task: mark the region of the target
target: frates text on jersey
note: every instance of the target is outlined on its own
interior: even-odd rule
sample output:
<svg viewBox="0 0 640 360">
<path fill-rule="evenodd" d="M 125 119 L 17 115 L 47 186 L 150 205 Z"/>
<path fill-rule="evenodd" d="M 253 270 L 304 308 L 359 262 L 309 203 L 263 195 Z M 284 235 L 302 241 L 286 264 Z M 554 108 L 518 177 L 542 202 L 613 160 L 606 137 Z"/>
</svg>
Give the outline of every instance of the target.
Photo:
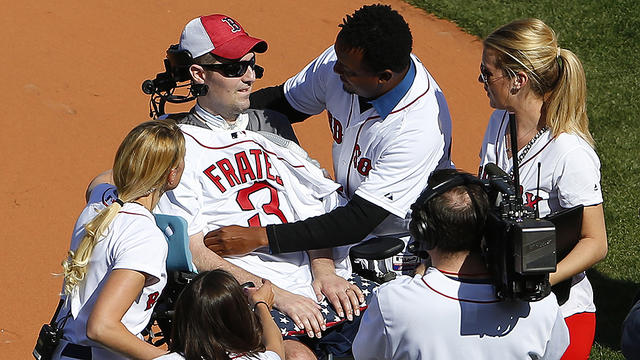
<svg viewBox="0 0 640 360">
<path fill-rule="evenodd" d="M 252 181 L 268 180 L 275 181 L 279 186 L 283 184 L 280 176 L 276 174 L 274 176 L 272 166 L 269 160 L 269 155 L 265 151 L 258 149 L 247 150 L 234 154 L 234 158 L 223 158 L 210 165 L 204 172 L 204 173 L 217 187 L 222 193 L 226 192 L 228 187 L 232 187 Z"/>
</svg>

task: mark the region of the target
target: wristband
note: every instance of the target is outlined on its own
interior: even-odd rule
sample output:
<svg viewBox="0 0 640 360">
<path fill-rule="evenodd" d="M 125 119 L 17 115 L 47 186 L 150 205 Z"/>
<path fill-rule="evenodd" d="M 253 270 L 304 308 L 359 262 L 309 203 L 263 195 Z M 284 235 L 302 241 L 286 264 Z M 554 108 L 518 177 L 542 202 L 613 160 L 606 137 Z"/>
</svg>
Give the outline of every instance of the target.
<svg viewBox="0 0 640 360">
<path fill-rule="evenodd" d="M 266 305 L 268 310 L 270 310 L 270 308 L 268 304 L 266 303 L 268 302 L 262 301 L 258 301 L 254 303 L 253 310 L 255 313 L 258 304 L 262 304 L 261 303 Z"/>
</svg>

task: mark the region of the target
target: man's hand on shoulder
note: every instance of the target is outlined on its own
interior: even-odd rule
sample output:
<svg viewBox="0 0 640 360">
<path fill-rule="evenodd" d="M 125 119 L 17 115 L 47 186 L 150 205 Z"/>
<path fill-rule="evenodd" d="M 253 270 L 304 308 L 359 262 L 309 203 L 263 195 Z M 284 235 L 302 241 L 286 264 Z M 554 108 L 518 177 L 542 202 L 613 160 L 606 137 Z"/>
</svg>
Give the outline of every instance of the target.
<svg viewBox="0 0 640 360">
<path fill-rule="evenodd" d="M 268 241 L 266 229 L 262 227 L 245 227 L 233 225 L 221 228 L 207 233 L 204 238 L 204 244 L 211 250 L 220 256 L 239 255 L 244 255 L 258 248 L 268 246 Z"/>
</svg>

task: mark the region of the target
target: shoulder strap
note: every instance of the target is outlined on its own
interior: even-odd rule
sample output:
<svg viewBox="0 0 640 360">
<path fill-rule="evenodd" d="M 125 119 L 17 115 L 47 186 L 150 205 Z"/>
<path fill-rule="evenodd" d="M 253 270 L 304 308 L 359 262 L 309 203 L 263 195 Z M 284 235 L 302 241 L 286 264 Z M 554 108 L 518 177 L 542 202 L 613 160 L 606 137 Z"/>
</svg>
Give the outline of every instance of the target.
<svg viewBox="0 0 640 360">
<path fill-rule="evenodd" d="M 51 326 L 55 324 L 56 317 L 57 318 L 62 307 L 64 303 L 64 299 L 60 299 L 58 305 L 52 318 L 50 322 Z"/>
</svg>

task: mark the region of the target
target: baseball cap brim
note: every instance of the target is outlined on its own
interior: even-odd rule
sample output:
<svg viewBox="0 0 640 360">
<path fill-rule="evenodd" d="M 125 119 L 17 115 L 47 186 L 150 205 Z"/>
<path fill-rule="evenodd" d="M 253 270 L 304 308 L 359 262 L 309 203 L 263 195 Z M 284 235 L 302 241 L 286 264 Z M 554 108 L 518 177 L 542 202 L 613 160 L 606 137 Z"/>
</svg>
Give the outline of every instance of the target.
<svg viewBox="0 0 640 360">
<path fill-rule="evenodd" d="M 246 35 L 239 36 L 217 47 L 210 52 L 217 56 L 228 59 L 238 59 L 250 52 L 263 53 L 267 50 L 268 44 L 263 40 Z"/>
</svg>

